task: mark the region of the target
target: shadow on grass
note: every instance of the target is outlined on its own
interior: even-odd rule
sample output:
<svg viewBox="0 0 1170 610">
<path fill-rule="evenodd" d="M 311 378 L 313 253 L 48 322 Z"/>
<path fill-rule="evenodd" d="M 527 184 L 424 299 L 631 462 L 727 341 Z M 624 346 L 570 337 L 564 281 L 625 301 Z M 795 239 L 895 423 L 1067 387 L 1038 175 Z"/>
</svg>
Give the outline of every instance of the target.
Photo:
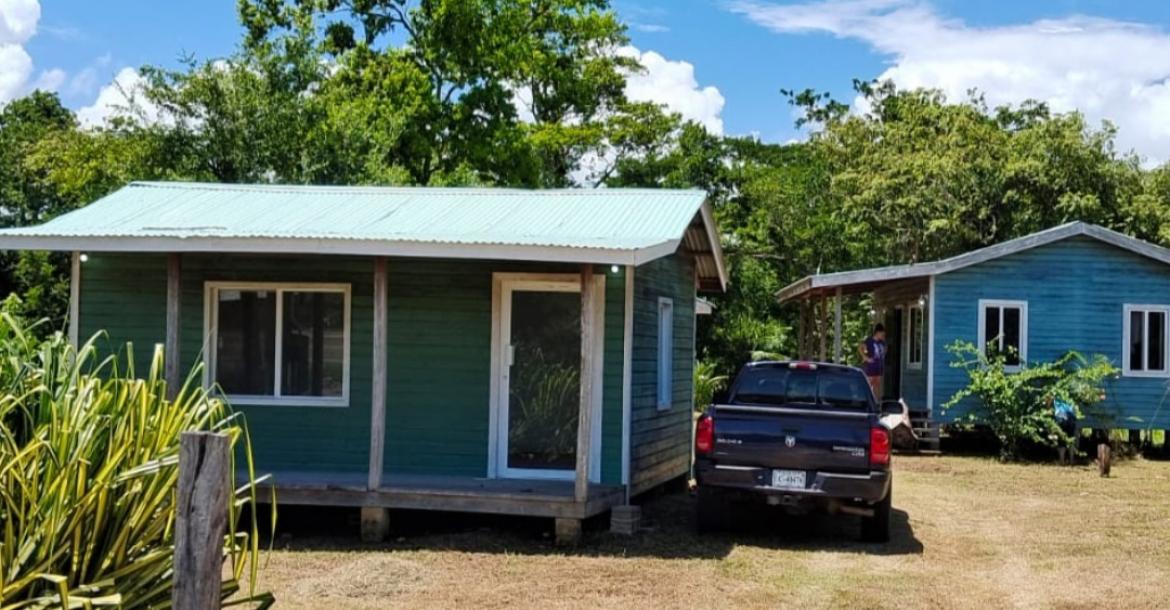
<svg viewBox="0 0 1170 610">
<path fill-rule="evenodd" d="M 647 498 L 643 503 L 643 530 L 633 537 L 610 534 L 608 513 L 586 521 L 582 543 L 570 549 L 553 544 L 553 519 L 416 511 L 391 511 L 391 535 L 386 543 L 362 543 L 359 539 L 359 517 L 357 509 L 313 507 L 280 507 L 274 549 L 292 552 L 308 551 L 417 550 L 537 555 L 548 554 L 611 557 L 649 557 L 669 559 L 721 559 L 737 547 L 882 555 L 922 554 L 924 546 L 915 536 L 906 512 L 895 508 L 891 516 L 891 541 L 884 544 L 861 543 L 859 518 L 851 516 L 814 514 L 790 517 L 777 508 L 758 506 L 736 508 L 732 528 L 719 533 L 698 535 L 694 527 L 693 498 L 684 492 Z M 264 523 L 261 531 L 270 531 L 270 524 Z"/>
</svg>

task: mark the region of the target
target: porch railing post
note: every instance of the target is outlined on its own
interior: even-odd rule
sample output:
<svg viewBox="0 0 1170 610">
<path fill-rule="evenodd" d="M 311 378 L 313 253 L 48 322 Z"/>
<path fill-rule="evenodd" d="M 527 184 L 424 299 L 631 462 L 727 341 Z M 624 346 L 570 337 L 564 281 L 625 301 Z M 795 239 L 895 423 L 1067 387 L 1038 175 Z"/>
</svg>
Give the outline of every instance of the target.
<svg viewBox="0 0 1170 610">
<path fill-rule="evenodd" d="M 167 397 L 172 399 L 178 394 L 180 383 L 180 335 L 181 321 L 180 314 L 182 293 L 181 288 L 181 255 L 177 253 L 169 253 L 167 260 L 167 279 L 165 329 L 164 366 L 164 375 L 167 386 Z"/>
<path fill-rule="evenodd" d="M 842 287 L 836 289 L 834 309 L 834 361 L 842 364 Z"/>
<path fill-rule="evenodd" d="M 580 358 L 581 362 L 579 415 L 576 456 L 575 487 L 575 500 L 583 505 L 588 500 L 588 494 L 592 429 L 592 398 L 593 394 L 592 381 L 592 345 L 594 332 L 593 315 L 594 288 L 592 264 L 583 264 L 580 269 L 581 295 Z"/>
<path fill-rule="evenodd" d="M 372 492 L 382 486 L 385 436 L 385 406 L 387 375 L 388 280 L 387 275 L 387 261 L 385 257 L 378 257 L 374 259 L 373 296 L 373 321 L 370 438 L 367 490 Z M 363 506 L 361 512 L 361 537 L 368 541 L 380 541 L 386 537 L 389 527 L 389 511 L 382 506 Z"/>
</svg>

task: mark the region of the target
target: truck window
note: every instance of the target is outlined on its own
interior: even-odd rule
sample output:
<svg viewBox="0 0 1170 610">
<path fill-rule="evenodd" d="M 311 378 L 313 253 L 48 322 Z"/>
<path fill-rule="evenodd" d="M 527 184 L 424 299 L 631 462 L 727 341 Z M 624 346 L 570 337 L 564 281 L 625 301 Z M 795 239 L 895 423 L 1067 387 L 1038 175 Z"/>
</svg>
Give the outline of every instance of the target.
<svg viewBox="0 0 1170 610">
<path fill-rule="evenodd" d="M 840 370 L 807 370 L 782 367 L 759 366 L 746 369 L 737 379 L 731 399 L 732 404 L 797 405 L 806 408 L 811 406 L 840 409 L 865 410 L 870 407 L 870 390 L 862 375 Z"/>
</svg>

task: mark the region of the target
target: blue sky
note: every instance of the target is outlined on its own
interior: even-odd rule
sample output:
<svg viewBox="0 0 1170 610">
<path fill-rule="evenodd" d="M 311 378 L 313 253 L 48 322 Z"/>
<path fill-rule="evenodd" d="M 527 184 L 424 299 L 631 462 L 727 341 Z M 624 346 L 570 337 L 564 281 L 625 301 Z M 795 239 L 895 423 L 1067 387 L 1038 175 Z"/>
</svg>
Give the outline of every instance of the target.
<svg viewBox="0 0 1170 610">
<path fill-rule="evenodd" d="M 851 79 L 887 76 L 906 86 L 933 86 L 957 96 L 972 86 L 984 89 L 993 103 L 1020 101 L 1028 96 L 1045 99 L 1061 110 L 1082 109 L 1093 122 L 1108 118 L 1121 126 L 1121 144 L 1156 162 L 1170 158 L 1170 88 L 1162 80 L 1170 76 L 1170 2 L 1089 0 L 1004 1 L 916 0 L 614 0 L 617 10 L 630 24 L 631 50 L 651 68 L 631 94 L 654 99 L 728 134 L 755 134 L 768 141 L 784 141 L 801 136 L 793 127 L 793 115 L 778 92 L 782 88 L 827 90 L 844 101 L 852 101 Z M 93 105 L 102 88 L 124 69 L 149 64 L 175 65 L 184 53 L 205 59 L 230 54 L 239 39 L 234 0 L 107 0 L 42 0 L 34 34 L 5 33 L 0 19 L 0 43 L 21 44 L 32 64 L 24 85 L 52 84 L 75 109 Z M 0 0 L 0 15 L 19 13 L 38 0 Z"/>
</svg>

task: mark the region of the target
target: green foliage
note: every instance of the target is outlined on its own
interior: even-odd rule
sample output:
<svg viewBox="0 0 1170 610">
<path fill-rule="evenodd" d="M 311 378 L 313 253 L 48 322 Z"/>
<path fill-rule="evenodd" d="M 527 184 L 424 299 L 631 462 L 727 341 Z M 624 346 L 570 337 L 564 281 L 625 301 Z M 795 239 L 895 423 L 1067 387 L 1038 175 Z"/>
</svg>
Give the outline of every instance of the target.
<svg viewBox="0 0 1170 610">
<path fill-rule="evenodd" d="M 251 473 L 251 456 L 244 422 L 200 387 L 196 370 L 174 400 L 167 400 L 160 350 L 145 378 L 136 378 L 132 368 L 114 359 L 99 360 L 92 341 L 75 350 L 59 332 L 38 340 L 36 330 L 4 311 L 0 321 L 0 473 L 0 608 L 71 608 L 113 606 L 130 609 L 169 606 L 171 593 L 179 432 L 190 430 L 212 430 L 228 434 L 234 447 L 241 447 Z M 229 531 L 223 551 L 231 572 L 222 589 L 223 598 L 239 594 L 264 607 L 272 598 L 253 592 L 259 548 L 256 522 L 241 530 L 236 527 L 242 508 L 255 503 L 255 484 L 246 484 L 229 504 Z M 247 580 L 249 592 L 240 594 L 241 582 Z"/>
<path fill-rule="evenodd" d="M 509 452 L 528 454 L 531 459 L 552 460 L 575 453 L 580 399 L 580 365 L 572 359 L 568 362 L 548 355 L 537 346 L 522 343 L 515 346 L 517 366 L 514 367 L 510 389 L 509 408 L 511 421 L 509 425 Z"/>
<path fill-rule="evenodd" d="M 694 406 L 695 411 L 701 411 L 714 402 L 715 395 L 726 387 L 729 377 L 717 373 L 716 364 L 709 362 L 697 361 L 694 368 Z"/>
<path fill-rule="evenodd" d="M 946 348 L 956 357 L 950 366 L 964 369 L 969 377 L 969 383 L 942 406 L 944 410 L 954 408 L 972 398 L 976 407 L 962 418 L 968 422 L 987 424 L 999 440 L 1001 460 L 1018 460 L 1029 445 L 1054 448 L 1069 445 L 1072 439 L 1059 428 L 1054 414 L 1053 401 L 1063 401 L 1075 406 L 1078 420 L 1088 414 L 1100 417 L 1106 414 L 1097 412 L 1105 396 L 1102 387 L 1106 380 L 1117 376 L 1119 372 L 1104 355 L 1096 355 L 1090 360 L 1073 350 L 1053 362 L 1029 363 L 1010 373 L 1005 366 L 1005 355 L 1001 353 L 990 354 L 971 343 L 956 342 Z"/>
</svg>

